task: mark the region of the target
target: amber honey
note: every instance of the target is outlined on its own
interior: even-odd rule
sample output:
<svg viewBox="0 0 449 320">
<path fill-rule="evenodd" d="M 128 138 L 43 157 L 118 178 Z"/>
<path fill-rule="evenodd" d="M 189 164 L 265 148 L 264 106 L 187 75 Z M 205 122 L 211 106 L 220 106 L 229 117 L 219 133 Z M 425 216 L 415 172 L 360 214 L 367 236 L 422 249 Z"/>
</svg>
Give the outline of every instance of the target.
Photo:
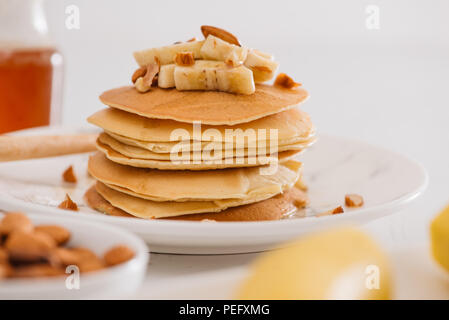
<svg viewBox="0 0 449 320">
<path fill-rule="evenodd" d="M 45 48 L 33 49 L 4 49 L 0 48 L 0 133 L 38 126 L 49 125 L 51 117 L 52 105 L 55 101 L 55 90 L 61 90 L 61 84 L 54 82 L 60 79 L 54 75 L 61 72 L 61 55 L 54 49 Z M 60 97 L 60 92 L 56 94 Z"/>
</svg>

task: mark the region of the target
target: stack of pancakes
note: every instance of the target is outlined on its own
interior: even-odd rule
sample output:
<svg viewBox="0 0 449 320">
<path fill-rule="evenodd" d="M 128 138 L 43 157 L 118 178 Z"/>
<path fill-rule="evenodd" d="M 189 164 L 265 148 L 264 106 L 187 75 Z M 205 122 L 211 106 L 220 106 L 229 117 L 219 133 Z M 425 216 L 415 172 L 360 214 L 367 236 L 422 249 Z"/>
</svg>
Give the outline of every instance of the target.
<svg viewBox="0 0 449 320">
<path fill-rule="evenodd" d="M 292 159 L 314 141 L 314 128 L 307 114 L 295 107 L 309 96 L 303 88 L 289 89 L 276 86 L 257 84 L 255 94 L 245 95 L 211 91 L 183 91 L 155 88 L 142 95 L 133 87 L 123 87 L 107 91 L 100 96 L 100 100 L 109 107 L 90 116 L 88 121 L 104 130 L 97 139 L 98 152 L 89 158 L 88 171 L 97 181 L 86 193 L 86 202 L 93 208 L 108 215 L 127 216 L 148 219 L 163 219 L 237 221 L 276 220 L 288 216 L 298 208 L 307 205 L 307 195 L 296 186 L 301 177 L 302 163 Z"/>
</svg>

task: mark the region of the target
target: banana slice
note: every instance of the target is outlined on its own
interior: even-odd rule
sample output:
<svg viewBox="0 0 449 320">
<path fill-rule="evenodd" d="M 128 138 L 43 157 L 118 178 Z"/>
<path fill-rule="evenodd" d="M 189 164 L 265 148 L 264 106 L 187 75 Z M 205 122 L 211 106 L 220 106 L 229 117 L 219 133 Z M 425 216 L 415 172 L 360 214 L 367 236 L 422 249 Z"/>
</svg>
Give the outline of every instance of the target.
<svg viewBox="0 0 449 320">
<path fill-rule="evenodd" d="M 210 34 L 206 39 L 200 51 L 201 57 L 206 60 L 211 60 L 224 61 L 229 64 L 233 66 L 237 66 L 241 64 L 246 60 L 248 49 L 243 47 L 236 46 L 225 41 Z"/>
<path fill-rule="evenodd" d="M 278 69 L 279 63 L 273 60 L 273 56 L 269 55 L 270 54 L 263 53 L 257 50 L 250 50 L 247 55 L 247 57 L 244 63 L 245 66 L 252 70 L 254 77 L 255 82 L 258 83 L 264 82 L 272 79 Z"/>
<path fill-rule="evenodd" d="M 268 53 L 262 52 L 256 49 L 252 49 L 251 51 L 252 51 L 258 55 L 261 56 L 270 60 L 274 60 L 274 56 Z"/>
<path fill-rule="evenodd" d="M 170 88 L 175 87 L 174 72 L 175 68 L 175 64 L 168 64 L 166 65 L 162 65 L 159 72 L 158 79 L 158 86 L 162 88 Z"/>
<path fill-rule="evenodd" d="M 251 94 L 255 92 L 255 86 L 252 71 L 249 69 L 243 66 L 232 68 L 228 67 L 225 62 L 217 61 L 199 60 L 192 66 L 186 67 L 176 66 L 174 72 L 174 79 L 177 90 L 215 90 L 234 93 Z"/>
<path fill-rule="evenodd" d="M 184 52 L 188 51 L 193 53 L 195 59 L 199 59 L 201 57 L 200 50 L 203 45 L 204 41 L 191 41 L 193 42 L 188 42 L 176 44 L 171 45 L 157 48 L 153 48 L 145 50 L 134 52 L 134 57 L 139 66 L 144 66 L 154 61 L 157 57 L 161 65 L 165 65 L 169 64 L 174 63 L 174 58 L 178 52 Z"/>
</svg>

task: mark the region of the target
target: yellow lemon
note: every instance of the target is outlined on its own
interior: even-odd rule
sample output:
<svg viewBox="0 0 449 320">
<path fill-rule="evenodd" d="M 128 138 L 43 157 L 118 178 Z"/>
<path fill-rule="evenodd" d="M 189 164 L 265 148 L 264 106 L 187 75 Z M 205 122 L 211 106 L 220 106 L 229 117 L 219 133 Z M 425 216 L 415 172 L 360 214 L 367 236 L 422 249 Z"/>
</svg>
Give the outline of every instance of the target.
<svg viewBox="0 0 449 320">
<path fill-rule="evenodd" d="M 353 228 L 341 228 L 311 235 L 294 242 L 287 244 L 284 248 L 269 252 L 263 255 L 255 262 L 251 268 L 249 277 L 243 283 L 237 294 L 237 299 L 391 299 L 391 288 L 390 271 L 386 257 L 371 238 L 363 232 Z"/>
<path fill-rule="evenodd" d="M 432 252 L 433 256 L 438 263 L 444 268 L 449 271 L 449 205 L 446 208 L 442 210 L 440 214 L 432 221 L 431 226 L 431 240 Z"/>
</svg>

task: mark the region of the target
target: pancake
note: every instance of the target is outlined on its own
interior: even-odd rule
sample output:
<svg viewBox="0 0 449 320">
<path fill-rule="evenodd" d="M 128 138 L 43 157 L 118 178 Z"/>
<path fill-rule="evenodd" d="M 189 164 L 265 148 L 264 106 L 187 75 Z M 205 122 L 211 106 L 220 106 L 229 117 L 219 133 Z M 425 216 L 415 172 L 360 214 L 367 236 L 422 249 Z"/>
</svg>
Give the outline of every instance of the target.
<svg viewBox="0 0 449 320">
<path fill-rule="evenodd" d="M 269 175 L 260 175 L 259 168 L 240 168 L 219 170 L 197 171 L 166 171 L 137 168 L 121 165 L 108 160 L 103 154 L 99 152 L 89 158 L 88 165 L 88 172 L 96 179 L 114 189 L 124 193 L 154 201 L 177 201 L 210 200 L 217 201 L 221 199 L 247 199 L 264 197 L 268 194 L 276 194 L 292 187 L 298 179 L 301 173 L 301 163 L 293 160 L 280 164 L 275 174 Z"/>
<path fill-rule="evenodd" d="M 171 161 L 172 153 L 157 153 L 141 148 L 122 143 L 106 133 L 99 134 L 98 140 L 102 143 L 109 146 L 116 151 L 130 158 L 159 160 Z M 216 154 L 212 144 L 211 148 L 207 147 L 197 152 L 184 152 L 189 154 L 190 159 L 201 159 L 201 155 L 205 155 L 204 160 L 214 160 L 232 158 L 239 156 L 247 157 L 249 156 L 264 155 L 268 156 L 270 153 L 270 147 L 269 145 L 263 148 L 240 149 L 236 150 L 230 149 L 226 150 L 222 150 L 220 145 L 214 145 L 217 147 Z M 291 150 L 300 150 L 304 149 L 309 145 L 298 143 L 297 144 L 278 146 L 277 151 L 279 152 Z M 186 145 L 187 150 L 192 150 L 190 145 Z M 172 150 L 180 150 L 180 148 L 176 147 Z M 181 151 L 175 154 L 181 156 Z"/>
<path fill-rule="evenodd" d="M 96 190 L 95 185 L 93 185 L 86 191 L 84 195 L 84 199 L 87 205 L 91 208 L 107 215 L 121 217 L 128 217 L 135 218 L 135 217 L 127 213 L 121 209 L 117 208 L 113 206 L 102 197 Z"/>
<path fill-rule="evenodd" d="M 255 93 L 250 95 L 243 95 L 213 91 L 179 91 L 174 88 L 170 89 L 153 88 L 148 92 L 144 94 L 139 93 L 133 86 L 122 87 L 106 91 L 100 97 L 101 102 L 109 106 L 153 119 L 168 119 L 183 122 L 192 123 L 197 120 L 204 124 L 219 125 L 233 125 L 254 120 L 289 109 L 305 101 L 309 95 L 303 88 L 287 89 L 271 85 L 257 84 Z"/>
<path fill-rule="evenodd" d="M 160 142 L 136 140 L 136 139 L 125 137 L 106 130 L 105 133 L 124 144 L 148 150 L 155 153 L 170 153 L 173 147 L 179 146 L 181 144 L 183 148 L 186 147 L 190 150 L 194 149 L 193 143 L 199 143 L 191 140 L 187 141 Z M 302 138 L 298 137 L 285 139 L 278 139 L 278 148 L 300 144 L 304 146 L 302 149 L 311 145 L 315 142 L 316 138 L 313 133 L 313 135 L 306 138 Z M 235 150 L 235 144 L 225 143 L 210 141 L 201 141 L 199 144 L 202 151 L 206 148 L 212 148 L 210 149 L 220 148 L 223 150 Z M 266 146 L 267 148 L 271 145 L 269 139 L 264 141 L 258 141 L 259 146 Z M 243 146 L 244 148 L 251 149 L 246 140 Z"/>
<path fill-rule="evenodd" d="M 182 202 L 168 201 L 161 202 L 138 198 L 111 188 L 107 185 L 97 181 L 95 186 L 97 191 L 101 196 L 115 207 L 119 208 L 130 214 L 140 218 L 149 219 L 161 218 L 168 217 L 191 214 L 211 212 L 220 212 L 228 208 L 257 202 L 268 199 L 276 195 L 276 193 L 272 194 L 265 194 L 255 198 L 247 199 L 229 199 L 214 201 L 186 201 Z"/>
<path fill-rule="evenodd" d="M 247 167 L 261 166 L 267 164 L 263 156 L 235 158 L 230 158 L 228 164 L 226 160 L 208 161 L 200 161 L 198 164 L 193 161 L 169 161 L 133 158 L 128 157 L 116 151 L 107 145 L 102 143 L 97 139 L 96 144 L 98 150 L 105 154 L 108 159 L 114 162 L 125 165 L 141 168 L 149 168 L 163 170 L 206 170 L 230 168 Z M 299 154 L 301 150 L 291 150 L 287 151 L 279 152 L 277 158 L 280 163 L 291 159 Z"/>
<path fill-rule="evenodd" d="M 242 206 L 229 208 L 219 213 L 208 213 L 188 215 L 165 218 L 171 220 L 188 220 L 192 221 L 211 220 L 224 222 L 226 221 L 230 222 L 249 221 L 256 221 L 279 220 L 287 217 L 296 211 L 296 218 L 304 217 L 304 214 L 298 214 L 297 210 L 306 207 L 309 201 L 306 193 L 296 188 L 293 188 L 288 191 L 263 201 Z"/>
<path fill-rule="evenodd" d="M 263 201 L 233 208 L 230 208 L 218 213 L 207 213 L 184 215 L 175 217 L 163 218 L 169 220 L 187 220 L 196 221 L 207 220 L 236 222 L 243 221 L 253 221 L 278 220 L 295 210 L 294 202 L 297 207 L 306 206 L 308 202 L 307 195 L 302 191 L 296 188 L 293 188 L 284 193 Z M 86 191 L 84 198 L 87 204 L 92 208 L 105 214 L 113 216 L 135 218 L 134 216 L 129 214 L 123 210 L 114 206 L 103 198 L 96 190 L 94 185 Z"/>
<path fill-rule="evenodd" d="M 296 108 L 250 122 L 232 126 L 212 126 L 201 123 L 201 132 L 198 130 L 194 132 L 194 126 L 190 123 L 185 123 L 169 120 L 151 119 L 127 112 L 111 108 L 107 108 L 99 111 L 88 118 L 88 122 L 116 134 L 136 140 L 159 142 L 169 142 L 186 140 L 211 141 L 214 137 L 208 136 L 207 133 L 219 133 L 222 141 L 228 141 L 233 142 L 236 138 L 230 134 L 226 134 L 226 130 L 232 129 L 237 134 L 239 128 L 242 136 L 246 131 L 248 141 L 271 140 L 277 139 L 281 140 L 288 139 L 308 139 L 314 134 L 314 128 L 312 123 L 308 114 Z M 277 137 L 271 137 L 270 133 L 270 129 L 277 129 Z M 265 128 L 266 135 L 265 137 L 257 130 Z M 184 132 L 185 136 L 175 135 L 176 130 Z"/>
</svg>

